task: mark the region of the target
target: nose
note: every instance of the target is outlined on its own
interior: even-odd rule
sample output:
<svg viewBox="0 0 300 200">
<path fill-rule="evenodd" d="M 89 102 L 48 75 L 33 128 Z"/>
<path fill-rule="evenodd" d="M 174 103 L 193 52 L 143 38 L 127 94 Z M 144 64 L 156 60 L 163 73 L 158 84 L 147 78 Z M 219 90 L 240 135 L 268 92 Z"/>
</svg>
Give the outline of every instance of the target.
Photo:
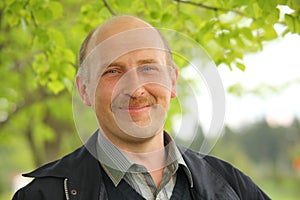
<svg viewBox="0 0 300 200">
<path fill-rule="evenodd" d="M 146 92 L 143 86 L 143 84 L 136 69 L 133 69 L 124 74 L 122 78 L 123 79 L 121 84 L 123 85 L 123 90 L 122 92 L 127 96 L 131 97 L 132 98 L 136 98 L 145 95 L 145 91 Z"/>
</svg>

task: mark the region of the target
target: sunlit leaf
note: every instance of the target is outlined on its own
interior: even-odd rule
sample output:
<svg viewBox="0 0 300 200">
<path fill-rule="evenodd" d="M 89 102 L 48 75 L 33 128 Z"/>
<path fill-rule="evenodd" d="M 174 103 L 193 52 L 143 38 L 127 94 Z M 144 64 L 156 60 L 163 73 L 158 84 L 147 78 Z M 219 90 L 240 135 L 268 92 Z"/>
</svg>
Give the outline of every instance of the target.
<svg viewBox="0 0 300 200">
<path fill-rule="evenodd" d="M 300 15 L 295 17 L 294 16 L 289 14 L 285 14 L 285 21 L 288 27 L 290 32 L 295 33 L 299 33 L 300 35 Z"/>
<path fill-rule="evenodd" d="M 245 71 L 246 67 L 243 63 L 237 62 L 236 65 L 236 67 L 242 71 Z"/>
<path fill-rule="evenodd" d="M 289 0 L 277 0 L 278 4 L 281 5 L 286 5 L 288 1 Z"/>
<path fill-rule="evenodd" d="M 44 7 L 46 8 L 42 8 L 34 10 L 34 15 L 36 19 L 37 23 L 45 24 L 49 22 L 53 19 L 53 14 L 49 7 Z"/>
<path fill-rule="evenodd" d="M 54 1 L 50 1 L 49 3 L 49 7 L 53 16 L 55 19 L 60 18 L 63 16 L 63 8 L 61 4 L 61 3 Z"/>
<path fill-rule="evenodd" d="M 55 81 L 48 82 L 47 86 L 48 86 L 51 91 L 55 94 L 57 94 L 65 88 L 64 84 L 60 81 L 57 80 Z"/>
<path fill-rule="evenodd" d="M 263 36 L 265 40 L 272 40 L 278 37 L 277 33 L 272 25 L 267 25 L 263 27 L 264 31 L 264 35 Z"/>
</svg>

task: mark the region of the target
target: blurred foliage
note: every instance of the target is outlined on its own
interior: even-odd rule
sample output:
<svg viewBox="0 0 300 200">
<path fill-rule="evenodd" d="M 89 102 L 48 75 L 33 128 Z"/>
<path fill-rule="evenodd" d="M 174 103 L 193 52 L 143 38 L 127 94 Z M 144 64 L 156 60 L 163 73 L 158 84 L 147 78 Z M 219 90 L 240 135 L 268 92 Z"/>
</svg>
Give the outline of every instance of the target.
<svg viewBox="0 0 300 200">
<path fill-rule="evenodd" d="M 300 34 L 300 0 L 213 0 L 209 1 L 199 0 L 147 0 L 139 1 L 115 0 L 66 0 L 62 1 L 46 0 L 1 0 L 0 5 L 0 74 L 1 78 L 0 95 L 0 177 L 10 177 L 12 171 L 24 171 L 56 158 L 73 149 L 81 144 L 74 127 L 72 115 L 72 104 L 71 95 L 77 63 L 77 53 L 80 45 L 87 33 L 96 26 L 114 15 L 123 14 L 131 14 L 142 18 L 157 27 L 175 30 L 184 34 L 201 44 L 209 53 L 217 65 L 225 64 L 230 68 L 236 67 L 244 71 L 243 56 L 248 53 L 262 50 L 264 42 L 270 41 L 289 33 Z M 9 178 L 0 180 L 0 194 L 9 189 Z M 274 30 L 274 25 L 280 25 L 285 31 L 280 35 Z M 173 106 L 171 117 L 181 107 Z M 176 45 L 184 47 L 183 43 L 177 41 L 170 46 Z M 240 159 L 248 159 L 241 152 Z M 178 67 L 185 67 L 184 63 Z M 288 13 L 282 12 L 289 9 Z M 166 126 L 171 126 L 169 121 Z M 259 153 L 254 153 L 255 158 Z"/>
<path fill-rule="evenodd" d="M 286 127 L 276 126 L 270 126 L 267 122 L 263 120 L 259 122 L 241 127 L 237 129 L 233 129 L 226 127 L 222 138 L 218 142 L 211 154 L 220 157 L 233 164 L 248 175 L 269 195 L 275 200 L 285 199 L 294 200 L 298 199 L 300 194 L 299 188 L 300 182 L 300 169 L 297 169 L 294 164 L 295 160 L 300 159 L 300 123 L 299 119 L 295 119 L 291 125 Z"/>
</svg>

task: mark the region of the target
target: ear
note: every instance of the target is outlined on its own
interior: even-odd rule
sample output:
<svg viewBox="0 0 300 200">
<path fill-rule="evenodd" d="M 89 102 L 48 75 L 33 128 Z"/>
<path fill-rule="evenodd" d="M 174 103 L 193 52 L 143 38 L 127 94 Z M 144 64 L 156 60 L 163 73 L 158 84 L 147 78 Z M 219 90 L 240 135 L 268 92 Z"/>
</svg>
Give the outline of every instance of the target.
<svg viewBox="0 0 300 200">
<path fill-rule="evenodd" d="M 87 87 L 85 83 L 84 85 L 82 78 L 78 76 L 76 76 L 76 83 L 77 89 L 83 101 L 87 106 L 91 106 L 92 105 L 87 91 Z"/>
<path fill-rule="evenodd" d="M 172 70 L 171 74 L 172 84 L 171 94 L 171 98 L 175 98 L 177 96 L 176 93 L 176 88 L 178 76 L 178 69 L 176 65 Z"/>
</svg>

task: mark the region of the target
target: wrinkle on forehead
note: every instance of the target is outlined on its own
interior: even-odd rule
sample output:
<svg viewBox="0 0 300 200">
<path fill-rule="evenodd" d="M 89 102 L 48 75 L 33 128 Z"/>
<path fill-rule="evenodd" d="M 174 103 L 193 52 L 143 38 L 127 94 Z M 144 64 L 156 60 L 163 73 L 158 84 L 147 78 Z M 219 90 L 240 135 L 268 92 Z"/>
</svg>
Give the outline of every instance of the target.
<svg viewBox="0 0 300 200">
<path fill-rule="evenodd" d="M 120 19 L 116 19 L 105 24 L 95 31 L 90 41 L 89 48 L 93 48 L 87 51 L 88 53 L 82 64 L 82 66 L 89 70 L 94 69 L 98 71 L 93 75 L 99 75 L 99 72 L 103 71 L 106 66 L 105 65 L 109 64 L 121 56 L 133 51 L 140 50 L 150 49 L 168 51 L 165 46 L 164 42 L 160 34 L 156 29 L 145 22 L 139 19 L 132 17 L 126 16 L 124 17 L 120 17 Z"/>
</svg>

